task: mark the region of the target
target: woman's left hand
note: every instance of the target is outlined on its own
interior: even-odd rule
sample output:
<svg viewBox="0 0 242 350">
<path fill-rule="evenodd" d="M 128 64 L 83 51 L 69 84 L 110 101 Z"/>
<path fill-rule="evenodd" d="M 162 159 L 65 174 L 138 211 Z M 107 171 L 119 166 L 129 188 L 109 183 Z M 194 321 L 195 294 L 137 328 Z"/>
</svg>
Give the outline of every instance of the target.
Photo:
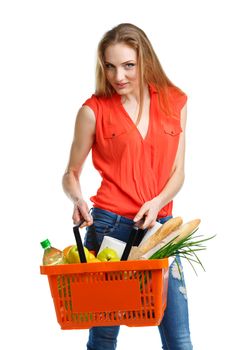
<svg viewBox="0 0 242 350">
<path fill-rule="evenodd" d="M 156 197 L 151 200 L 144 203 L 138 212 L 133 220 L 140 229 L 147 229 L 152 227 L 155 225 L 158 213 L 160 210 L 160 203 L 159 199 Z"/>
</svg>

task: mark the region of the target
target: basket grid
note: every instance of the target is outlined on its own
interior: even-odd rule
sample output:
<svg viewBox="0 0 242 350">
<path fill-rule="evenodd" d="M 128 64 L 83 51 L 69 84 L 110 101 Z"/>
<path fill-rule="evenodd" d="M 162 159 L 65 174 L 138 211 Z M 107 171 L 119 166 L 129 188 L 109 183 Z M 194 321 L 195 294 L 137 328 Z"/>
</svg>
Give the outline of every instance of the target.
<svg viewBox="0 0 242 350">
<path fill-rule="evenodd" d="M 168 263 L 151 261 L 147 267 L 147 262 L 136 261 L 133 263 L 125 262 L 101 264 L 91 264 L 97 266 L 93 267 L 87 264 L 73 266 L 53 267 L 45 267 L 41 270 L 47 274 L 55 308 L 57 319 L 62 329 L 81 329 L 90 328 L 94 326 L 122 325 L 133 326 L 141 326 L 158 325 L 162 318 L 166 305 L 168 277 Z"/>
</svg>

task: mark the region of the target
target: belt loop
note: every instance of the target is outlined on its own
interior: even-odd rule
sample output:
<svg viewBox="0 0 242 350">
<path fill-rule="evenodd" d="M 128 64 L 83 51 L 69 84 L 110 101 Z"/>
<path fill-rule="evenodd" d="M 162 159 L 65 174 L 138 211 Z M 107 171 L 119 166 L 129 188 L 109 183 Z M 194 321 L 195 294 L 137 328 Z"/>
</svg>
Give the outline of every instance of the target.
<svg viewBox="0 0 242 350">
<path fill-rule="evenodd" d="M 114 223 L 115 227 L 119 225 L 121 218 L 121 216 L 119 215 L 116 216 L 115 225 Z"/>
</svg>

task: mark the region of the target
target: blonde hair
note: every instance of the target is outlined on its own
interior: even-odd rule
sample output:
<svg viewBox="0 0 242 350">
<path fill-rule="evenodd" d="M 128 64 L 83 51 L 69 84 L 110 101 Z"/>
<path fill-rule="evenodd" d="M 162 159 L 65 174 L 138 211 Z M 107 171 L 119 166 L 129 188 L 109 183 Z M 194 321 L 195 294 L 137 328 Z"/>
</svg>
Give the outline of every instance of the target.
<svg viewBox="0 0 242 350">
<path fill-rule="evenodd" d="M 153 48 L 151 43 L 143 30 L 132 24 L 128 23 L 123 23 L 116 26 L 104 34 L 98 45 L 97 53 L 96 74 L 96 95 L 110 97 L 116 92 L 106 78 L 104 59 L 105 50 L 111 45 L 122 43 L 132 48 L 136 51 L 137 55 L 140 86 L 139 97 L 140 95 L 140 104 L 138 117 L 136 123 L 137 125 L 141 117 L 144 97 L 144 88 L 145 84 L 151 84 L 161 93 L 164 103 L 165 111 L 167 114 L 171 114 L 171 110 L 168 102 L 167 89 L 169 86 L 176 87 L 169 79 L 165 73 Z M 161 103 L 160 106 L 162 108 Z"/>
</svg>

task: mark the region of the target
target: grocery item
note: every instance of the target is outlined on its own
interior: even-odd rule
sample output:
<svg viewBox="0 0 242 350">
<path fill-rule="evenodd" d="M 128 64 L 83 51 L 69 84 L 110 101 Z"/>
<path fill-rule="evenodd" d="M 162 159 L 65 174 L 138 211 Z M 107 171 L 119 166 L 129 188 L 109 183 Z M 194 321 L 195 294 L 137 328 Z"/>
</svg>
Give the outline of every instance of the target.
<svg viewBox="0 0 242 350">
<path fill-rule="evenodd" d="M 178 237 L 179 233 L 179 229 L 172 232 L 166 237 L 162 240 L 154 247 L 151 249 L 146 253 L 141 256 L 140 259 L 148 259 L 155 253 L 160 249 L 166 245 L 171 241 Z"/>
<path fill-rule="evenodd" d="M 180 227 L 183 221 L 181 217 L 175 217 L 177 218 L 172 218 L 166 222 L 151 236 L 137 247 L 133 247 L 131 250 L 128 260 L 136 260 L 143 256 L 146 253 L 151 249 L 155 247 L 158 243 L 168 236 L 170 233 L 174 231 Z"/>
<path fill-rule="evenodd" d="M 62 250 L 63 254 L 65 260 L 67 260 L 67 255 L 70 249 L 70 247 L 71 249 L 73 245 L 69 245 L 67 246 Z"/>
<path fill-rule="evenodd" d="M 161 229 L 162 224 L 157 221 L 156 221 L 155 225 L 151 228 L 149 228 L 145 234 L 144 235 L 144 236 L 139 245 L 141 245 L 142 244 L 156 232 L 157 232 L 160 227 Z"/>
<path fill-rule="evenodd" d="M 200 219 L 194 219 L 184 224 L 179 228 L 177 234 L 178 232 L 178 237 L 176 238 L 175 239 L 173 243 L 177 243 L 183 239 L 184 239 L 198 227 L 201 221 Z"/>
<path fill-rule="evenodd" d="M 144 254 L 141 256 L 148 259 L 150 257 L 163 247 L 167 245 L 170 242 L 172 242 L 172 248 L 174 248 L 174 244 L 176 244 L 180 241 L 185 239 L 196 229 L 197 229 L 201 221 L 200 219 L 194 219 L 182 225 L 176 230 L 172 232 L 167 236 L 159 242 L 154 247 Z"/>
<path fill-rule="evenodd" d="M 120 259 L 116 251 L 115 250 L 108 247 L 107 247 L 102 250 L 102 251 L 98 253 L 97 258 L 98 259 L 103 262 L 112 261 L 119 261 Z"/>
<path fill-rule="evenodd" d="M 87 262 L 89 263 L 90 261 L 90 263 L 97 262 L 101 262 L 96 256 L 93 251 L 90 250 L 89 253 Z"/>
<path fill-rule="evenodd" d="M 64 260 L 62 251 L 54 247 L 52 247 L 50 241 L 47 239 L 40 243 L 42 247 L 44 250 L 43 258 L 42 259 L 43 265 L 55 265 L 64 264 Z"/>
<path fill-rule="evenodd" d="M 66 263 L 71 264 L 76 263 L 80 263 L 80 258 L 78 250 L 77 245 L 71 245 L 67 247 L 63 250 L 63 251 Z M 92 251 L 90 251 L 85 247 L 83 247 L 85 256 L 87 262 L 99 262 L 99 261 L 95 256 Z"/>
<path fill-rule="evenodd" d="M 98 254 L 104 249 L 107 247 L 112 249 L 115 250 L 115 251 L 120 259 L 124 251 L 126 244 L 126 243 L 118 239 L 108 236 L 104 236 L 100 247 L 98 253 Z"/>
<path fill-rule="evenodd" d="M 95 257 L 87 261 L 89 263 L 101 262 L 101 260 L 100 260 L 94 256 Z"/>
<path fill-rule="evenodd" d="M 67 255 L 67 263 L 71 264 L 76 263 L 80 263 L 80 258 L 78 250 L 77 245 L 72 245 L 70 249 L 68 250 Z M 86 247 L 83 247 L 84 249 L 85 256 L 88 263 L 90 253 Z"/>
<path fill-rule="evenodd" d="M 206 248 L 200 243 L 202 243 L 215 236 L 203 239 L 200 238 L 202 236 L 194 237 L 194 234 L 197 230 L 201 220 L 199 219 L 195 219 L 182 225 L 179 229 L 172 233 L 173 238 L 166 243 L 166 244 L 159 248 L 159 244 L 156 246 L 157 248 L 155 252 L 151 255 L 149 259 L 162 259 L 163 257 L 167 257 L 179 255 L 186 258 L 188 260 L 193 255 L 197 260 L 197 256 L 195 252 L 200 250 L 204 250 Z M 199 258 L 198 260 L 199 264 L 200 262 Z M 199 238 L 198 240 L 195 239 Z"/>
</svg>

